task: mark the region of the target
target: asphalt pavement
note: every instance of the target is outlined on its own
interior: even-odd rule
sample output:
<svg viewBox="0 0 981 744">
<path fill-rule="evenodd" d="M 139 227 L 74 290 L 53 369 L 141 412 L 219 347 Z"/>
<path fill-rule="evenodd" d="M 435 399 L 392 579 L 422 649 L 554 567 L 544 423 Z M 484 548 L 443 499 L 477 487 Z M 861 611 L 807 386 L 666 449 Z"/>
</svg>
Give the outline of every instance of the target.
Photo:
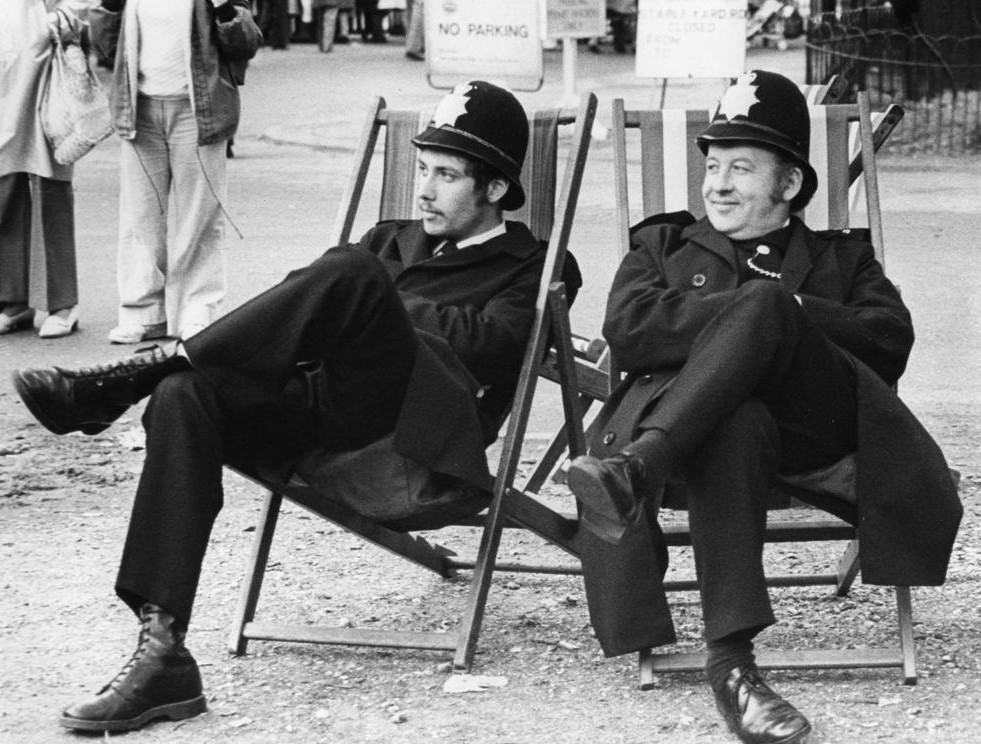
<svg viewBox="0 0 981 744">
<path fill-rule="evenodd" d="M 250 65 L 242 95 L 243 116 L 229 168 L 228 307 L 232 308 L 327 248 L 326 239 L 369 104 L 378 94 L 396 108 L 431 107 L 443 93 L 428 86 L 424 63 L 409 60 L 396 39 L 385 45 L 345 44 L 324 55 L 313 45 L 293 45 L 285 52 L 263 48 Z M 953 466 L 967 472 L 979 472 L 981 345 L 981 273 L 975 224 L 981 157 L 912 159 L 890 154 L 886 148 L 880 175 L 889 273 L 900 286 L 913 313 L 918 340 L 900 393 L 941 443 Z M 576 92 L 594 91 L 599 99 L 597 122 L 571 241 L 588 281 L 573 310 L 574 327 L 587 335 L 599 332 L 606 292 L 615 267 L 613 226 L 612 149 L 605 136 L 612 98 L 623 97 L 630 107 L 669 107 L 710 107 L 724 88 L 722 80 L 657 80 L 636 78 L 630 55 L 592 54 L 581 48 L 577 61 Z M 90 364 L 117 358 L 127 349 L 108 345 L 105 334 L 115 323 L 115 247 L 118 210 L 118 142 L 113 136 L 76 165 L 76 226 L 81 294 L 81 332 L 65 339 L 42 341 L 29 332 L 0 338 L 0 372 L 6 380 L 12 368 L 52 364 Z M 574 104 L 564 83 L 561 52 L 546 52 L 544 85 L 538 90 L 516 92 L 527 109 Z M 784 52 L 763 48 L 749 49 L 746 67 L 777 70 L 800 82 L 804 82 L 804 50 L 799 44 Z M 558 417 L 558 406 L 549 402 L 531 426 L 547 430 Z M 370 226 L 374 216 L 366 209 L 357 228 Z M 8 384 L 1 383 L 0 395 L 13 395 Z"/>
</svg>

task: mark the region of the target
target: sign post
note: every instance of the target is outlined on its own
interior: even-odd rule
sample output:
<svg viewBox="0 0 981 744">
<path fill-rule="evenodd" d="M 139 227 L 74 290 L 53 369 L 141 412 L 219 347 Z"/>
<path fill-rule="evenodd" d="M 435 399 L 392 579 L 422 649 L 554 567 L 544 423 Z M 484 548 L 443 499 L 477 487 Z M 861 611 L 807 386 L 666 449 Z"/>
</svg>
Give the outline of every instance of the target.
<svg viewBox="0 0 981 744">
<path fill-rule="evenodd" d="M 638 13 L 636 71 L 637 77 L 652 77 L 665 79 L 695 77 L 734 78 L 743 73 L 745 64 L 746 0 L 639 0 Z M 662 107 L 664 94 L 662 87 Z"/>
<path fill-rule="evenodd" d="M 541 5 L 544 16 L 543 26 L 545 30 L 545 39 L 562 39 L 564 93 L 562 106 L 578 106 L 577 81 L 578 39 L 601 36 L 606 32 L 605 0 L 544 0 Z"/>
<path fill-rule="evenodd" d="M 453 88 L 456 84 L 471 79 L 501 81 L 515 90 L 539 90 L 543 81 L 543 66 L 539 11 L 537 3 L 526 0 L 495 0 L 491 2 L 474 2 L 466 0 L 432 0 L 426 3 L 425 24 L 427 75 L 430 86 L 438 88 Z"/>
</svg>

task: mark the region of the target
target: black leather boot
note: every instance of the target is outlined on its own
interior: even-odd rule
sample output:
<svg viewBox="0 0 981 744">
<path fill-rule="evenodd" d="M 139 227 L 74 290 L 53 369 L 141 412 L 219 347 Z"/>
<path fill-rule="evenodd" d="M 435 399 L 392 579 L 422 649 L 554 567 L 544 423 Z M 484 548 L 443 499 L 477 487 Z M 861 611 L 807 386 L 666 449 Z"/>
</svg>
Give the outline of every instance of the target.
<svg viewBox="0 0 981 744">
<path fill-rule="evenodd" d="M 146 604 L 140 608 L 141 627 L 137 649 L 115 678 L 94 696 L 75 702 L 63 712 L 59 724 L 70 729 L 93 731 L 125 731 L 139 729 L 154 719 L 165 718 L 178 720 L 198 715 L 207 709 L 197 664 L 184 646 L 185 633 L 172 615 L 156 605 Z"/>
<path fill-rule="evenodd" d="M 584 527 L 602 540 L 615 544 L 619 542 L 625 530 L 639 518 L 644 497 L 655 495 L 664 485 L 654 483 L 642 458 L 634 454 L 622 452 L 603 459 L 588 455 L 575 458 L 569 466 L 567 482 L 570 489 L 582 505 L 581 521 Z M 658 492 L 656 498 L 661 499 Z"/>
<path fill-rule="evenodd" d="M 575 458 L 569 466 L 567 483 L 582 506 L 581 524 L 601 539 L 614 544 L 618 543 L 627 527 L 639 519 L 642 504 L 647 503 L 652 515 L 659 509 L 663 498 L 664 485 L 677 459 L 677 454 L 666 433 L 658 428 L 645 431 L 622 451 L 603 459 L 588 455 Z"/>
<path fill-rule="evenodd" d="M 155 345 L 139 350 L 131 356 L 114 363 L 70 371 L 59 367 L 19 370 L 13 372 L 13 385 L 26 406 L 43 426 L 57 435 L 77 431 L 92 435 L 102 432 L 131 406 L 150 393 L 159 381 L 172 372 L 190 368 L 187 359 L 176 355 L 176 343 L 166 347 Z"/>
<path fill-rule="evenodd" d="M 755 664 L 732 668 L 721 686 L 713 690 L 717 706 L 731 731 L 745 744 L 804 744 L 811 730 L 810 722 L 794 707 L 765 684 Z"/>
</svg>

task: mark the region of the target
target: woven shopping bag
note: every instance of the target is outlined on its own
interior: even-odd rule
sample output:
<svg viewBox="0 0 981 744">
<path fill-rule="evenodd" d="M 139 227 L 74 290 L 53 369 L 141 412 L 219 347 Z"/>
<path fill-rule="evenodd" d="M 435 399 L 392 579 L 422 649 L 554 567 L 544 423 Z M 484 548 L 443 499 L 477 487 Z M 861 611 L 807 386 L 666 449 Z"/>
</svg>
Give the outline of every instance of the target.
<svg viewBox="0 0 981 744">
<path fill-rule="evenodd" d="M 57 38 L 53 38 L 53 50 L 50 63 L 50 75 L 41 99 L 40 112 L 42 128 L 52 148 L 55 160 L 65 166 L 75 162 L 111 133 L 111 117 L 107 96 L 90 66 L 86 55 L 77 41 L 62 42 Z"/>
</svg>

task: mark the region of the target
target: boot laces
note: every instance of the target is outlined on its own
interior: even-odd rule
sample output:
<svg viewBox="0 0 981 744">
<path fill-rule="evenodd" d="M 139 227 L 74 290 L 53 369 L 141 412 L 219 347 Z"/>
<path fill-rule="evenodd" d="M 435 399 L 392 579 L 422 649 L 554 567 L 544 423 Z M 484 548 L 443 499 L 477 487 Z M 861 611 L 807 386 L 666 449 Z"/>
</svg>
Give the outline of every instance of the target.
<svg viewBox="0 0 981 744">
<path fill-rule="evenodd" d="M 113 679 L 102 690 L 113 689 L 127 676 L 130 671 L 145 655 L 149 644 L 150 636 L 150 619 L 149 614 L 144 614 L 141 619 L 141 627 L 137 647 L 129 659 Z"/>
<path fill-rule="evenodd" d="M 127 378 L 150 366 L 166 361 L 170 357 L 158 344 L 138 351 L 132 355 L 121 360 L 106 364 L 80 368 L 76 370 L 63 370 L 64 374 L 70 378 L 81 379 L 93 377 L 98 378 Z"/>
</svg>

